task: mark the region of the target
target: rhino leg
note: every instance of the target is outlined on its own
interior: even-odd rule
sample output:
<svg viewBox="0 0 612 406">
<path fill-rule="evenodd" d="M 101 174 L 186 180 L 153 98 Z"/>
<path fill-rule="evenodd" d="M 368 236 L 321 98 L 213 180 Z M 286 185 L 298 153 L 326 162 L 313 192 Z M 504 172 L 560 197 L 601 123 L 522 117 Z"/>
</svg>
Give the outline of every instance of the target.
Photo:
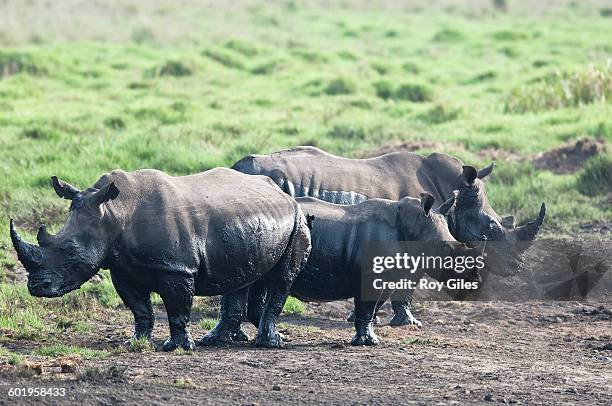
<svg viewBox="0 0 612 406">
<path fill-rule="evenodd" d="M 216 326 L 210 331 L 204 335 L 197 341 L 197 345 L 206 346 L 213 346 L 222 343 L 230 343 L 234 341 L 248 341 L 248 336 L 241 329 L 241 323 L 244 318 L 248 290 L 248 287 L 235 292 L 223 296 L 221 302 L 221 308 L 220 319 Z"/>
<path fill-rule="evenodd" d="M 376 310 L 378 306 L 376 302 L 367 302 L 355 297 L 355 327 L 356 333 L 350 344 L 356 346 L 360 346 L 364 345 L 369 346 L 373 346 L 378 344 L 379 340 L 374 331 L 373 326 L 373 321 Z"/>
<path fill-rule="evenodd" d="M 349 322 L 354 322 L 355 320 L 355 312 L 354 310 L 348 315 L 346 320 Z M 381 324 L 380 319 L 377 315 L 374 319 L 374 324 L 377 325 Z M 378 307 L 377 305 L 376 312 L 377 314 L 378 312 L 378 310 L 382 304 L 381 302 Z"/>
<path fill-rule="evenodd" d="M 174 273 L 172 274 L 164 274 L 158 281 L 158 292 L 163 301 L 168 316 L 168 320 L 170 328 L 170 338 L 163 343 L 163 351 L 172 351 L 180 347 L 187 351 L 195 350 L 195 344 L 190 335 L 188 328 L 194 293 L 194 278 L 179 274 Z"/>
<path fill-rule="evenodd" d="M 266 297 L 264 308 L 259 323 L 255 346 L 261 347 L 274 348 L 282 347 L 282 339 L 276 328 L 276 322 L 281 313 L 289 293 L 294 280 L 305 265 L 309 255 L 311 246 L 310 234 L 304 217 L 300 213 L 293 232 L 288 246 L 283 256 L 280 261 L 271 272 Z"/>
<path fill-rule="evenodd" d="M 251 286 L 249 290 L 248 301 L 247 313 L 247 317 L 248 321 L 252 323 L 256 327 L 258 327 L 263 313 L 267 294 L 267 281 L 262 279 Z"/>
<path fill-rule="evenodd" d="M 422 327 L 422 323 L 413 316 L 411 312 L 411 304 L 412 296 L 409 291 L 405 300 L 396 300 L 392 301 L 392 306 L 394 313 L 393 317 L 388 324 L 391 326 L 401 326 L 410 325 L 415 326 L 418 328 Z"/>
<path fill-rule="evenodd" d="M 133 338 L 138 339 L 144 338 L 151 339 L 154 322 L 154 315 L 150 299 L 150 291 L 141 288 L 141 286 L 132 284 L 128 278 L 121 272 L 111 271 L 111 277 L 116 290 L 118 294 L 126 306 L 132 311 L 135 322 L 135 326 Z"/>
</svg>

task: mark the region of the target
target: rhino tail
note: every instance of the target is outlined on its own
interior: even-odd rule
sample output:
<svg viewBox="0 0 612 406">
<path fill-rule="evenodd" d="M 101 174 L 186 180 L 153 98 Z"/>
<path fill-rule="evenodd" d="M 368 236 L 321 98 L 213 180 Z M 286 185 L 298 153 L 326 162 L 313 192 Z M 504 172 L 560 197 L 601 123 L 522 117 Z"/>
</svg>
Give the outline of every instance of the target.
<svg viewBox="0 0 612 406">
<path fill-rule="evenodd" d="M 315 216 L 308 213 L 305 213 L 306 223 L 309 230 L 312 230 L 314 221 L 315 220 Z"/>
<path fill-rule="evenodd" d="M 311 238 L 307 218 L 296 203 L 296 212 L 293 231 L 292 232 L 287 246 L 277 266 L 280 266 L 281 278 L 283 282 L 288 284 L 285 288 L 289 290 L 293 282 L 299 273 L 305 266 L 311 251 Z"/>
</svg>

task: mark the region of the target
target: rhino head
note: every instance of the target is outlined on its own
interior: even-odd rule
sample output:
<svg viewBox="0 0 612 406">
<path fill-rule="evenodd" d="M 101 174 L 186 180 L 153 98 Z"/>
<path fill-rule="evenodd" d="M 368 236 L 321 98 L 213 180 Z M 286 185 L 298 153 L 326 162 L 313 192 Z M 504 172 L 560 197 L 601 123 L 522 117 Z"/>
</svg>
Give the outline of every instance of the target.
<svg viewBox="0 0 612 406">
<path fill-rule="evenodd" d="M 19 259 L 28 272 L 28 288 L 31 295 L 42 297 L 57 297 L 76 289 L 97 273 L 108 251 L 109 232 L 103 220 L 106 211 L 104 203 L 117 197 L 119 191 L 112 181 L 100 189 L 92 188 L 81 191 L 54 176 L 50 179 L 58 196 L 71 201 L 69 215 L 62 229 L 55 236 L 48 233 L 44 225 L 40 227 L 37 236 L 38 245 L 32 244 L 23 240 L 16 231 L 13 220 L 10 221 L 10 236 Z"/>
<path fill-rule="evenodd" d="M 518 258 L 526 250 L 537 235 L 543 223 L 546 212 L 546 205 L 542 203 L 538 217 L 534 220 L 520 227 L 516 227 L 514 217 L 510 216 L 502 218 L 491 208 L 486 194 L 484 180 L 492 171 L 495 165 L 491 165 L 478 171 L 473 166 L 464 166 L 460 185 L 458 190 L 454 214 L 451 218 L 453 235 L 460 241 L 469 242 L 486 240 L 500 243 L 492 244 L 490 248 L 498 247 L 499 253 L 495 253 L 498 257 L 503 254 L 512 264 L 506 263 L 514 273 L 518 268 Z"/>
<path fill-rule="evenodd" d="M 419 207 L 418 200 L 410 198 L 404 198 L 399 201 L 398 220 L 401 231 L 401 238 L 406 241 L 428 241 L 427 245 L 423 250 L 426 255 L 461 257 L 471 257 L 475 258 L 483 255 L 486 244 L 486 240 L 471 247 L 455 239 L 451 233 L 447 221 L 447 217 L 456 204 L 457 193 L 436 209 L 433 209 L 435 199 L 430 193 L 422 193 Z M 426 272 L 436 279 L 443 281 L 453 278 L 460 278 L 472 281 L 481 281 L 481 276 L 478 269 L 474 268 L 467 272 L 457 272 L 451 269 L 430 269 Z"/>
</svg>

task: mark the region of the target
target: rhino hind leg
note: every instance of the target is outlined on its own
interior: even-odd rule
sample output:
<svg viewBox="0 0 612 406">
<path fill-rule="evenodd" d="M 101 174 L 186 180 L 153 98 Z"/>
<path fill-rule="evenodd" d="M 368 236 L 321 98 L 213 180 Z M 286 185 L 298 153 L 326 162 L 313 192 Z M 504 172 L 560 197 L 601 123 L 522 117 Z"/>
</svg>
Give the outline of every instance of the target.
<svg viewBox="0 0 612 406">
<path fill-rule="evenodd" d="M 189 333 L 188 328 L 194 293 L 194 277 L 187 277 L 183 274 L 173 273 L 166 273 L 159 279 L 158 292 L 163 301 L 167 313 L 170 330 L 170 338 L 163 343 L 163 351 L 172 351 L 180 347 L 187 351 L 195 350 L 195 344 Z"/>
<path fill-rule="evenodd" d="M 282 339 L 276 328 L 276 322 L 281 313 L 289 293 L 294 280 L 305 265 L 311 248 L 310 234 L 304 217 L 300 210 L 296 218 L 296 222 L 287 248 L 283 256 L 279 262 L 271 272 L 263 311 L 259 323 L 255 346 L 259 347 L 274 348 L 280 348 L 283 344 Z"/>
<path fill-rule="evenodd" d="M 389 325 L 394 327 L 410 325 L 418 328 L 422 328 L 422 323 L 415 318 L 411 312 L 411 296 L 409 296 L 404 300 L 392 300 L 392 306 L 394 313 L 394 317 L 390 320 Z"/>
<path fill-rule="evenodd" d="M 213 346 L 218 344 L 231 343 L 235 341 L 248 341 L 249 337 L 241 328 L 241 323 L 244 318 L 244 310 L 246 306 L 248 287 L 229 294 L 223 295 L 221 302 L 220 320 L 214 328 L 204 335 L 197 341 L 197 345 L 206 346 Z"/>
<path fill-rule="evenodd" d="M 135 324 L 133 339 L 140 339 L 144 338 L 150 340 L 152 336 L 152 332 L 155 320 L 150 298 L 150 291 L 132 285 L 127 278 L 125 278 L 123 273 L 111 271 L 111 277 L 116 290 L 118 294 L 124 303 L 133 313 Z M 131 346 L 131 340 L 127 340 L 126 344 Z"/>
</svg>

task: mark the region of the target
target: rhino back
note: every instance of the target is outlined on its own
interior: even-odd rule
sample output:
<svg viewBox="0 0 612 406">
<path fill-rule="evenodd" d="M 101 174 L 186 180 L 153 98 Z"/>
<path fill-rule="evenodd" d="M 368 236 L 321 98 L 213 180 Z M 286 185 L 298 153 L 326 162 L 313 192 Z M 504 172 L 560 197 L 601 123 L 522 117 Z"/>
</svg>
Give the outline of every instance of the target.
<svg viewBox="0 0 612 406">
<path fill-rule="evenodd" d="M 425 191 L 432 193 L 439 203 L 449 198 L 453 190 L 457 188 L 463 162 L 445 154 L 434 153 L 426 158 L 411 152 L 396 152 L 373 158 L 363 159 L 352 159 L 339 157 L 325 152 L 315 147 L 298 147 L 266 155 L 250 155 L 237 162 L 232 168 L 245 173 L 265 175 L 273 179 L 283 191 L 292 196 L 309 196 L 333 203 L 344 204 L 353 204 L 374 198 L 382 198 L 396 200 L 408 196 L 418 198 Z"/>
<path fill-rule="evenodd" d="M 199 272 L 198 279 L 205 280 L 205 284 L 214 290 L 223 290 L 224 286 L 236 286 L 268 271 L 281 257 L 287 244 L 295 222 L 297 205 L 265 177 L 253 177 L 228 169 L 219 168 L 189 176 L 173 177 L 155 170 L 145 170 L 128 173 L 117 171 L 110 174 L 105 181 L 114 181 L 120 191 L 120 197 L 111 202 L 121 240 L 121 253 L 128 262 L 152 268 L 190 273 Z"/>
<path fill-rule="evenodd" d="M 304 300 L 313 300 L 328 301 L 352 297 L 361 269 L 362 241 L 379 241 L 398 240 L 398 231 L 396 225 L 397 203 L 389 200 L 376 199 L 350 206 L 333 204 L 312 198 L 298 198 L 297 201 L 305 214 L 314 216 L 311 229 L 312 251 L 305 268 L 298 276 L 292 288 L 292 294 Z"/>
</svg>

